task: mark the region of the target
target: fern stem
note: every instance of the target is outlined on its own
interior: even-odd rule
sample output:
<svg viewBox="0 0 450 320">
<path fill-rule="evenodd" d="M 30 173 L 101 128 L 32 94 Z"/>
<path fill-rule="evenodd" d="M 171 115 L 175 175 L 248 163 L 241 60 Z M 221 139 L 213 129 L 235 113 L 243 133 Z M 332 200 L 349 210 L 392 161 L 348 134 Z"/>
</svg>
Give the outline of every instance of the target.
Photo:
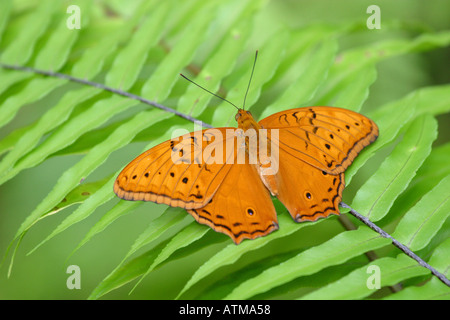
<svg viewBox="0 0 450 320">
<path fill-rule="evenodd" d="M 87 80 L 78 78 L 62 73 L 42 70 L 29 67 L 19 66 L 0 63 L 0 67 L 6 69 L 20 71 L 29 72 L 42 75 L 64 79 L 82 84 L 87 85 L 111 92 L 131 99 L 139 101 L 170 113 L 172 113 L 180 117 L 189 121 L 198 123 L 203 127 L 212 128 L 212 126 L 197 119 L 188 115 L 171 108 L 165 106 L 154 101 L 149 100 L 129 92 L 118 89 L 113 88 L 102 84 Z"/>
<path fill-rule="evenodd" d="M 338 220 L 341 224 L 347 230 L 356 230 L 357 228 L 353 223 L 348 217 L 348 216 L 344 215 L 340 214 L 342 215 L 339 215 Z M 365 254 L 369 261 L 374 261 L 378 259 L 378 257 L 374 250 L 370 250 L 365 253 Z M 402 290 L 402 288 L 401 284 L 394 284 L 396 285 L 389 286 L 389 289 L 394 293 L 398 292 Z"/>
<path fill-rule="evenodd" d="M 401 243 L 371 221 L 366 217 L 362 215 L 350 207 L 350 206 L 343 202 L 341 202 L 340 205 L 345 208 L 350 209 L 351 214 L 370 228 L 380 234 L 382 237 L 391 239 L 393 244 L 407 255 L 418 262 L 422 266 L 430 270 L 433 275 L 434 275 L 441 281 L 445 284 L 450 287 L 450 280 L 446 278 L 446 276 L 438 271 L 417 255 L 406 246 Z"/>
</svg>

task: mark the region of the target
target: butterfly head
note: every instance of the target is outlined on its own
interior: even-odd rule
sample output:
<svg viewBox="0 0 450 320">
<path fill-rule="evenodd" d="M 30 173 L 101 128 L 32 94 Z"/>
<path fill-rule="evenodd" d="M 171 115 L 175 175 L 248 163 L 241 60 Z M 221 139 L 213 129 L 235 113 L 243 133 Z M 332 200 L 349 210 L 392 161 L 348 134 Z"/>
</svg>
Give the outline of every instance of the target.
<svg viewBox="0 0 450 320">
<path fill-rule="evenodd" d="M 242 130 L 246 130 L 250 128 L 259 129 L 260 127 L 254 119 L 250 111 L 239 109 L 235 117 L 236 120 L 238 124 L 238 127 L 244 129 Z"/>
</svg>

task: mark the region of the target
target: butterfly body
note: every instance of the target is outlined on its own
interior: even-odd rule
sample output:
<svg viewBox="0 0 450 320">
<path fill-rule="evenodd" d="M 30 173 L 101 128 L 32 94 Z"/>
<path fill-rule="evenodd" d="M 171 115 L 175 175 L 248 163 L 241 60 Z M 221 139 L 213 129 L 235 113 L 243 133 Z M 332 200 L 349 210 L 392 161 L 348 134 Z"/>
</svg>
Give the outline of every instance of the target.
<svg viewBox="0 0 450 320">
<path fill-rule="evenodd" d="M 239 109 L 236 115 L 237 128 L 217 128 L 193 132 L 165 142 L 143 153 L 125 167 L 115 182 L 114 191 L 119 197 L 128 200 L 152 201 L 186 209 L 197 221 L 230 236 L 236 244 L 247 238 L 252 239 L 266 235 L 278 228 L 276 212 L 270 195 L 278 197 L 295 221 L 313 221 L 331 214 L 339 214 L 338 206 L 341 200 L 344 187 L 344 171 L 363 148 L 375 140 L 378 135 L 378 128 L 373 121 L 355 112 L 344 109 L 329 107 L 308 107 L 279 112 L 257 122 L 248 110 Z"/>
</svg>

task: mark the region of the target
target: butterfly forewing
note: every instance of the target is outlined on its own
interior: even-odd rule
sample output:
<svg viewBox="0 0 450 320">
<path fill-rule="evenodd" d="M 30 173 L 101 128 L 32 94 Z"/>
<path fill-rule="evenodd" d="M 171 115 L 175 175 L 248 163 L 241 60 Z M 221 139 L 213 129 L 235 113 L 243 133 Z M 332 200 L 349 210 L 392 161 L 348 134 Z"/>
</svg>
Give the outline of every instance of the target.
<svg viewBox="0 0 450 320">
<path fill-rule="evenodd" d="M 375 140 L 378 135 L 378 128 L 373 121 L 355 112 L 345 109 L 329 107 L 310 107 L 294 109 L 277 113 L 261 120 L 258 124 L 267 129 L 279 129 L 279 148 L 291 155 L 319 169 L 331 174 L 338 174 L 344 172 L 359 152 L 366 146 Z"/>
<path fill-rule="evenodd" d="M 151 201 L 188 209 L 202 207 L 208 203 L 231 168 L 231 164 L 227 164 L 227 158 L 231 158 L 233 150 L 226 151 L 226 145 L 227 141 L 225 133 L 227 128 L 220 128 L 212 132 L 221 136 L 215 139 L 210 130 L 197 131 L 162 143 L 150 149 L 139 156 L 124 168 L 116 180 L 113 191 L 121 198 L 128 200 L 138 200 Z M 220 161 L 210 161 L 211 156 L 215 156 L 215 150 L 224 150 Z M 204 152 L 208 147 L 211 152 Z"/>
</svg>

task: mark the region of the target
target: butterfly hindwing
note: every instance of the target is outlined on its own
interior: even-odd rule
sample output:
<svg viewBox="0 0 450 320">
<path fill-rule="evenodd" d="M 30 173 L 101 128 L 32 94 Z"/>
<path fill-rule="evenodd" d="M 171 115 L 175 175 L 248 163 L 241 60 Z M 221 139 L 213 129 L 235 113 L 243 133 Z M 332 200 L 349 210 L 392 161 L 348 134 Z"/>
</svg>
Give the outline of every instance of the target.
<svg viewBox="0 0 450 320">
<path fill-rule="evenodd" d="M 324 218 L 332 214 L 339 214 L 339 204 L 342 198 L 342 192 L 345 185 L 343 173 L 337 175 L 333 175 L 317 169 L 290 155 L 280 149 L 280 160 L 279 169 L 277 174 L 278 186 L 278 198 L 288 210 L 293 219 L 298 222 L 307 221 L 315 221 L 320 218 Z"/>
<path fill-rule="evenodd" d="M 199 223 L 206 224 L 216 231 L 224 233 L 231 237 L 237 245 L 244 239 L 252 239 L 266 235 L 278 228 L 276 212 L 268 190 L 263 184 L 260 179 L 255 166 L 250 164 L 235 164 L 228 173 L 223 182 L 212 199 L 205 207 L 189 210 L 188 211 Z"/>
</svg>

